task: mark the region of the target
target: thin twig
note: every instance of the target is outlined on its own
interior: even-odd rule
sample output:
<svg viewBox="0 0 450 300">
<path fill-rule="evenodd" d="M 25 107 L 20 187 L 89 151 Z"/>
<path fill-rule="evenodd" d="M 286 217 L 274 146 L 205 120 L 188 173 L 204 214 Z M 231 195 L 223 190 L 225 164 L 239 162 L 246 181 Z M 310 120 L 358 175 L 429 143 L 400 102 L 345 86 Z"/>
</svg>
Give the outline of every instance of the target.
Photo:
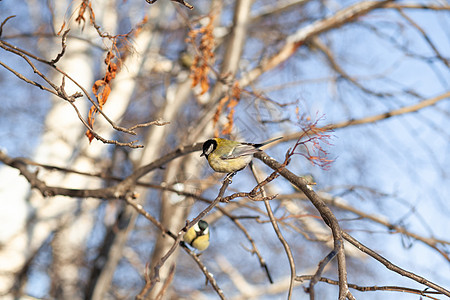
<svg viewBox="0 0 450 300">
<path fill-rule="evenodd" d="M 171 232 L 171 231 L 167 229 L 155 218 L 143 208 L 143 206 L 135 201 L 135 199 L 129 198 L 126 199 L 127 204 L 128 204 L 134 208 L 137 212 L 143 216 L 158 228 L 162 233 L 166 234 L 174 239 L 176 239 L 176 235 Z"/>
<path fill-rule="evenodd" d="M 296 274 L 295 263 L 293 255 L 291 249 L 289 245 L 283 236 L 281 232 L 273 212 L 270 205 L 270 201 L 266 199 L 264 202 L 268 215 L 275 232 L 283 247 L 286 253 L 288 259 L 291 272 L 290 282 L 288 292 L 288 300 L 292 298 L 292 293 L 294 285 L 294 281 Z M 262 193 L 263 197 L 266 197 L 266 193 L 264 187 L 260 183 L 260 179 L 259 179 L 253 164 L 252 161 L 249 166 L 256 181 Z"/>
<path fill-rule="evenodd" d="M 388 269 L 408 278 L 425 285 L 449 297 L 450 297 L 450 291 L 422 277 L 411 272 L 405 270 L 392 263 L 388 260 L 369 248 L 358 241 L 346 232 L 342 232 L 343 238 L 349 242 L 361 251 L 367 254 L 375 259 L 384 265 Z"/>
<path fill-rule="evenodd" d="M 108 117 L 103 111 L 100 107 L 98 103 L 91 97 L 87 90 L 76 81 L 72 77 L 62 70 L 55 65 L 52 61 L 48 61 L 33 54 L 25 50 L 19 48 L 1 39 L 0 43 L 0 47 L 7 51 L 11 52 L 21 57 L 30 65 L 34 72 L 38 74 L 42 78 L 56 91 L 58 96 L 67 101 L 72 102 L 72 99 L 67 98 L 60 88 L 42 74 L 30 60 L 29 57 L 37 61 L 48 65 L 68 79 L 74 83 L 77 87 L 81 89 L 83 93 L 96 109 L 115 130 L 123 132 L 132 135 L 136 135 L 136 132 L 123 127 L 119 126 Z M 122 146 L 129 146 L 133 148 L 139 148 L 144 147 L 141 145 L 134 145 L 134 142 L 126 143 L 122 143 L 109 140 L 102 138 L 96 133 L 93 130 L 90 126 L 87 126 L 87 122 L 78 114 L 80 119 L 83 123 L 87 129 L 94 133 L 94 137 L 105 143 L 115 144 Z M 72 106 L 75 107 L 73 103 Z"/>
<path fill-rule="evenodd" d="M 224 180 L 223 184 L 216 199 L 207 207 L 195 218 L 191 221 L 186 223 L 186 225 L 179 231 L 173 244 L 164 256 L 160 258 L 158 262 L 154 266 L 151 278 L 149 282 L 147 282 L 145 287 L 146 291 L 150 291 L 154 287 L 156 283 L 160 281 L 159 270 L 164 264 L 167 260 L 174 252 L 179 245 L 181 240 L 183 236 L 187 231 L 210 211 L 220 202 L 231 180 Z"/>
<path fill-rule="evenodd" d="M 20 79 L 24 81 L 41 89 L 51 93 L 57 96 L 58 96 L 58 93 L 36 82 L 29 79 L 23 75 L 11 68 L 7 65 L 0 61 L 0 65 L 12 73 Z"/>
<path fill-rule="evenodd" d="M 273 283 L 273 280 L 267 265 L 264 258 L 262 256 L 258 249 L 254 240 L 243 225 L 238 219 L 242 219 L 243 218 L 241 215 L 240 217 L 234 216 L 219 207 L 220 212 L 229 218 L 244 234 L 252 246 L 251 252 L 253 255 L 253 253 L 257 255 L 258 259 L 259 259 L 260 265 L 265 271 L 267 276 L 270 283 Z M 259 218 L 254 216 L 248 217 L 243 216 L 246 218 Z"/>
<path fill-rule="evenodd" d="M 397 109 L 392 110 L 384 113 L 371 116 L 365 117 L 358 119 L 353 119 L 337 123 L 327 125 L 321 128 L 319 128 L 325 131 L 338 129 L 358 125 L 374 123 L 383 120 L 396 116 L 418 111 L 421 109 L 431 106 L 443 100 L 450 98 L 450 90 L 444 93 L 435 97 L 429 98 L 415 104 Z M 303 131 L 302 133 L 295 133 L 284 136 L 284 137 L 280 142 L 291 140 L 297 140 L 302 138 L 306 135 Z"/>
<path fill-rule="evenodd" d="M 419 290 L 405 287 L 393 286 L 361 286 L 354 284 L 348 283 L 348 287 L 362 292 L 375 291 L 390 291 L 403 292 L 415 294 L 423 296 L 431 299 L 438 300 L 440 299 L 431 296 L 428 294 L 438 295 L 442 294 L 440 292 L 425 290 Z M 339 285 L 338 281 L 323 277 L 319 277 L 318 280 L 326 283 L 335 285 Z M 314 276 L 312 275 L 302 275 L 296 277 L 296 280 L 301 282 L 304 280 L 312 280 Z"/>
<path fill-rule="evenodd" d="M 333 52 L 326 44 L 322 42 L 318 36 L 314 36 L 310 41 L 311 45 L 315 48 L 319 49 L 326 57 L 329 63 L 330 67 L 344 78 L 350 82 L 355 86 L 360 89 L 364 92 L 373 95 L 377 97 L 391 97 L 393 93 L 387 92 L 377 92 L 370 89 L 366 87 L 359 82 L 348 74 L 339 64 L 335 58 Z"/>
<path fill-rule="evenodd" d="M 169 273 L 159 293 L 156 295 L 155 300 L 161 300 L 166 291 L 173 279 L 175 272 L 175 264 L 172 264 L 169 270 Z"/>
<path fill-rule="evenodd" d="M 0 37 L 2 36 L 3 28 L 3 27 L 6 23 L 9 20 L 15 17 L 16 17 L 16 15 L 12 15 L 10 16 L 9 16 L 1 23 L 0 28 Z"/>
<path fill-rule="evenodd" d="M 226 298 L 222 290 L 218 285 L 213 275 L 208 271 L 206 267 L 201 260 L 200 260 L 198 255 L 187 247 L 188 246 L 182 245 L 186 252 L 191 255 L 191 256 L 200 268 L 202 272 L 203 272 L 209 283 L 211 283 L 211 284 L 213 288 L 217 293 L 221 299 L 226 299 Z"/>
<path fill-rule="evenodd" d="M 139 124 L 133 126 L 127 129 L 130 131 L 134 131 L 133 130 L 138 128 L 147 127 L 152 125 L 161 126 L 166 125 L 171 123 L 167 121 L 157 120 L 156 120 L 147 123 Z"/>
<path fill-rule="evenodd" d="M 310 300 L 314 300 L 315 296 L 315 292 L 314 287 L 321 277 L 322 274 L 325 267 L 336 255 L 336 251 L 332 250 L 331 252 L 320 261 L 317 269 L 313 277 L 311 278 L 308 290 L 307 291 L 310 295 Z"/>
<path fill-rule="evenodd" d="M 404 19 L 412 25 L 410 26 L 412 26 L 418 30 L 424 39 L 428 44 L 434 52 L 439 59 L 440 60 L 448 67 L 446 68 L 450 68 L 450 64 L 449 60 L 443 57 L 426 32 L 415 22 L 400 8 L 397 8 L 397 10 Z"/>
<path fill-rule="evenodd" d="M 354 299 L 354 298 L 347 286 L 347 276 L 346 261 L 342 236 L 342 231 L 336 218 L 332 212 L 319 196 L 314 191 L 308 187 L 308 183 L 304 178 L 300 177 L 289 171 L 286 167 L 282 169 L 282 165 L 274 159 L 268 156 L 265 152 L 261 151 L 254 154 L 255 157 L 259 159 L 289 181 L 303 192 L 320 213 L 322 218 L 332 231 L 334 245 L 334 249 L 337 253 L 339 280 L 339 299 L 344 300 L 345 298 Z"/>
<path fill-rule="evenodd" d="M 388 229 L 390 234 L 398 233 L 407 236 L 423 243 L 435 250 L 441 255 L 448 261 L 450 262 L 450 258 L 448 254 L 442 249 L 437 246 L 442 245 L 450 245 L 450 241 L 435 238 L 425 237 L 413 232 L 409 231 L 404 227 L 390 222 L 385 218 L 381 216 L 376 215 L 372 213 L 366 213 L 346 203 L 342 197 L 334 196 L 324 192 L 318 192 L 317 194 L 328 204 L 337 208 L 351 212 L 362 218 L 364 218 L 376 223 L 380 224 L 384 226 Z M 296 193 L 295 194 L 285 195 L 279 195 L 278 199 L 294 199 L 307 200 L 304 194 Z"/>
<path fill-rule="evenodd" d="M 55 64 L 62 58 L 65 53 L 66 48 L 67 46 L 66 42 L 68 33 L 70 32 L 70 29 L 68 29 L 63 33 L 61 41 L 62 47 L 62 48 L 60 53 L 58 53 L 56 58 L 50 61 L 51 64 Z"/>
</svg>

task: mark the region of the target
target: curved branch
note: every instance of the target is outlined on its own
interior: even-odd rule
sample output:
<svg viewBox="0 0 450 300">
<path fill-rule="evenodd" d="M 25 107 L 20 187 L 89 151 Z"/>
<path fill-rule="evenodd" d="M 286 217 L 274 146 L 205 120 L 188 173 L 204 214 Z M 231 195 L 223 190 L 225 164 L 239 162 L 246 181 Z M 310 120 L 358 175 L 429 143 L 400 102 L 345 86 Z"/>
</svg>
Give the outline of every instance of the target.
<svg viewBox="0 0 450 300">
<path fill-rule="evenodd" d="M 362 292 L 375 291 L 390 291 L 403 292 L 420 295 L 427 298 L 439 300 L 429 295 L 441 294 L 434 291 L 423 290 L 419 290 L 405 287 L 395 286 L 362 286 L 354 284 L 348 283 L 348 287 Z M 319 277 L 318 280 L 329 284 L 338 285 L 339 283 L 338 281 L 323 277 Z M 302 275 L 296 277 L 296 280 L 301 282 L 304 280 L 311 280 L 315 277 L 312 275 Z"/>
<path fill-rule="evenodd" d="M 98 103 L 92 99 L 87 90 L 76 81 L 72 77 L 55 65 L 55 61 L 48 61 L 29 52 L 11 44 L 3 40 L 0 40 L 0 48 L 19 56 L 26 61 L 33 71 L 35 73 L 44 80 L 52 87 L 54 91 L 26 78 L 20 74 L 12 71 L 13 70 L 2 63 L 0 64 L 18 77 L 28 83 L 36 86 L 51 93 L 56 95 L 62 99 L 68 101 L 73 106 L 77 113 L 78 117 L 86 128 L 93 133 L 94 137 L 104 143 L 115 144 L 121 146 L 127 146 L 133 148 L 142 148 L 142 145 L 134 145 L 135 142 L 125 143 L 106 139 L 102 137 L 93 130 L 86 120 L 82 117 L 74 103 L 75 98 L 83 96 L 79 92 L 71 96 L 67 95 L 64 89 L 64 80 L 66 77 L 78 87 L 97 110 L 114 129 L 131 135 L 136 135 L 135 128 L 144 127 L 151 125 L 156 125 L 160 126 L 165 124 L 152 122 L 144 124 L 139 124 L 129 129 L 119 126 L 106 115 L 100 107 Z M 45 76 L 32 62 L 30 58 L 36 61 L 40 62 L 49 66 L 63 76 L 63 83 L 59 87 Z M 63 50 L 64 50 L 66 34 L 66 32 L 63 37 Z M 56 59 L 59 60 L 63 54 L 63 52 L 61 52 Z"/>
<path fill-rule="evenodd" d="M 134 192 L 132 191 L 138 179 L 152 171 L 163 166 L 175 158 L 188 154 L 192 152 L 201 150 L 202 143 L 196 143 L 186 146 L 182 146 L 149 164 L 137 169 L 131 175 L 124 179 L 116 185 L 105 188 L 95 189 L 73 189 L 47 185 L 44 181 L 39 179 L 37 173 L 32 172 L 28 169 L 29 163 L 29 159 L 19 158 L 12 158 L 0 150 L 0 161 L 9 166 L 18 169 L 23 176 L 25 177 L 32 187 L 38 189 L 44 197 L 60 195 L 72 197 L 76 197 L 85 198 L 89 197 L 103 199 L 126 199 L 131 195 L 133 199 Z"/>
<path fill-rule="evenodd" d="M 332 231 L 334 243 L 334 250 L 337 254 L 339 278 L 339 299 L 343 299 L 347 298 L 354 299 L 348 288 L 347 281 L 346 260 L 344 250 L 344 245 L 342 237 L 342 231 L 336 218 L 332 212 L 324 202 L 312 189 L 308 188 L 308 182 L 304 179 L 291 172 L 281 164 L 266 154 L 266 153 L 262 151 L 254 154 L 255 157 L 259 159 L 264 163 L 277 172 L 291 183 L 300 189 L 309 199 L 319 212 L 322 218 Z"/>
<path fill-rule="evenodd" d="M 224 180 L 223 184 L 216 199 L 207 207 L 195 218 L 189 222 L 187 221 L 185 226 L 179 231 L 172 246 L 165 255 L 160 258 L 153 268 L 153 274 L 150 280 L 147 281 L 140 295 L 143 296 L 150 290 L 155 286 L 156 282 L 160 282 L 159 270 L 164 264 L 167 260 L 174 252 L 179 245 L 183 236 L 187 231 L 187 230 L 195 224 L 217 205 L 217 204 L 221 202 L 223 196 L 227 188 L 231 181 L 229 180 Z"/>
<path fill-rule="evenodd" d="M 292 293 L 294 286 L 294 282 L 296 274 L 295 262 L 294 259 L 291 248 L 282 234 L 279 227 L 270 204 L 269 200 L 267 199 L 267 195 L 264 187 L 261 181 L 258 177 L 255 169 L 253 163 L 250 163 L 250 167 L 254 177 L 257 183 L 257 187 L 259 187 L 261 191 L 262 195 L 264 199 L 264 204 L 271 223 L 273 228 L 285 251 L 288 258 L 291 271 L 290 284 L 289 283 L 288 298 L 286 299 L 292 299 Z M 269 178 L 273 176 L 269 176 Z"/>
<path fill-rule="evenodd" d="M 261 64 L 261 65 L 247 73 L 243 77 L 239 82 L 240 86 L 246 86 L 255 80 L 267 71 L 272 69 L 284 62 L 294 54 L 298 48 L 312 37 L 349 23 L 361 16 L 369 13 L 373 10 L 378 8 L 383 7 L 394 0 L 386 0 L 384 1 L 369 1 L 359 2 L 343 9 L 328 18 L 321 20 L 319 20 L 305 27 L 300 29 L 295 33 L 287 37 L 285 45 L 278 51 L 279 52 Z"/>
<path fill-rule="evenodd" d="M 404 226 L 400 226 L 392 223 L 382 216 L 371 213 L 372 214 L 367 213 L 352 206 L 346 203 L 342 197 L 334 196 L 324 192 L 316 192 L 321 198 L 326 203 L 339 209 L 351 212 L 362 218 L 366 219 L 384 226 L 389 230 L 389 233 L 399 233 L 421 242 L 425 244 L 435 250 L 441 255 L 450 263 L 450 258 L 448 254 L 437 246 L 441 245 L 450 245 L 450 242 L 445 240 L 430 237 L 426 237 L 413 232 L 407 230 Z M 307 201 L 304 195 L 299 193 L 284 195 L 279 195 L 277 198 L 281 200 L 284 199 L 298 199 L 302 200 Z"/>
<path fill-rule="evenodd" d="M 438 96 L 424 100 L 420 102 L 413 105 L 407 106 L 384 113 L 372 116 L 370 116 L 359 119 L 344 121 L 339 123 L 333 124 L 328 125 L 323 128 L 326 130 L 330 130 L 347 127 L 355 125 L 358 125 L 370 123 L 374 123 L 378 121 L 390 118 L 395 116 L 404 114 L 418 111 L 423 108 L 431 106 L 442 100 L 450 98 L 450 90 Z"/>
<path fill-rule="evenodd" d="M 419 110 L 433 105 L 441 101 L 446 99 L 450 99 L 450 90 L 438 96 L 424 100 L 420 102 L 413 105 L 407 106 L 384 113 L 371 116 L 365 117 L 358 119 L 354 119 L 324 126 L 325 127 L 319 128 L 325 131 L 329 130 L 333 130 L 358 125 L 374 123 L 383 120 L 396 116 L 419 111 Z M 308 132 L 294 133 L 287 135 L 282 139 L 276 142 L 277 143 L 290 140 L 297 140 L 302 138 L 306 133 L 310 134 L 310 132 L 306 131 Z"/>
<path fill-rule="evenodd" d="M 393 264 L 388 260 L 369 248 L 364 245 L 358 241 L 346 232 L 342 232 L 343 238 L 352 244 L 361 251 L 367 254 L 375 259 L 384 265 L 390 270 L 395 272 L 401 275 L 409 278 L 415 281 L 425 285 L 449 297 L 450 297 L 450 291 L 422 277 L 413 273 L 403 269 Z"/>
</svg>

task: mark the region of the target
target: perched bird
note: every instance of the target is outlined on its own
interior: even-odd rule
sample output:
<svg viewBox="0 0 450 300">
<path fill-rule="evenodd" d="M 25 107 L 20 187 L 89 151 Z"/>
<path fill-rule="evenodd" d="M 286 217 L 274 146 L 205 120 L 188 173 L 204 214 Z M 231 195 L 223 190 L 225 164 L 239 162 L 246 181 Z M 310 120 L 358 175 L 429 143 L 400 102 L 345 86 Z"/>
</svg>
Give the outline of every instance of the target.
<svg viewBox="0 0 450 300">
<path fill-rule="evenodd" d="M 254 153 L 262 150 L 258 148 L 283 138 L 281 137 L 257 144 L 243 143 L 220 138 L 208 139 L 203 145 L 203 153 L 199 156 L 205 156 L 209 164 L 214 171 L 224 173 L 234 173 L 243 169 L 251 162 Z"/>
<path fill-rule="evenodd" d="M 193 247 L 201 251 L 202 251 L 208 248 L 209 244 L 209 240 L 210 236 L 208 223 L 206 221 L 200 220 L 196 224 L 191 227 L 184 235 L 183 237 L 184 241 Z"/>
</svg>

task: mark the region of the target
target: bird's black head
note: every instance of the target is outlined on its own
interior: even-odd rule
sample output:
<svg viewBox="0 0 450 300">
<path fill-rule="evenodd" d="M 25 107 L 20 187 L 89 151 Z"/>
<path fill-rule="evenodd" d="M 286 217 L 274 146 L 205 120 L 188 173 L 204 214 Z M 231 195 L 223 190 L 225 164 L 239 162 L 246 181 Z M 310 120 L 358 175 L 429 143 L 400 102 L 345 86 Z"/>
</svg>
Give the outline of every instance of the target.
<svg viewBox="0 0 450 300">
<path fill-rule="evenodd" d="M 198 226 L 202 232 L 206 230 L 208 227 L 208 223 L 206 221 L 200 220 L 199 219 Z"/>
<path fill-rule="evenodd" d="M 209 157 L 207 156 L 217 148 L 217 141 L 214 139 L 210 139 L 205 142 L 204 141 L 203 147 L 203 151 L 201 155 L 199 156 L 204 156 L 207 158 Z"/>
</svg>

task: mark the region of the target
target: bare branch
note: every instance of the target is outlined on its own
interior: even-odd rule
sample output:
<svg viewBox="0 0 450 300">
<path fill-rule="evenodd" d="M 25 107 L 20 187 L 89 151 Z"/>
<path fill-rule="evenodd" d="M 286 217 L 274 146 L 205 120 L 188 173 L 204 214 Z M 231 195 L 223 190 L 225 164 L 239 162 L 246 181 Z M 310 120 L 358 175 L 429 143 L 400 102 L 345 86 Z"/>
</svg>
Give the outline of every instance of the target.
<svg viewBox="0 0 450 300">
<path fill-rule="evenodd" d="M 335 197 L 327 193 L 322 192 L 318 192 L 318 194 L 328 205 L 336 207 L 343 210 L 351 212 L 361 217 L 376 223 L 384 226 L 388 229 L 390 234 L 395 234 L 399 233 L 419 241 L 430 247 L 435 250 L 446 259 L 446 260 L 450 262 L 450 258 L 444 249 L 440 249 L 438 245 L 450 245 L 450 241 L 448 241 L 431 237 L 425 237 L 421 235 L 415 233 L 408 230 L 403 226 L 396 225 L 390 222 L 385 218 L 381 216 L 371 213 L 366 213 L 350 205 L 345 203 L 343 197 Z M 285 199 L 298 199 L 307 200 L 303 194 L 292 194 L 290 195 L 279 195 L 278 197 L 280 200 Z"/>
<path fill-rule="evenodd" d="M 297 32 L 287 37 L 285 45 L 273 56 L 264 62 L 258 67 L 245 74 L 240 81 L 240 86 L 246 86 L 251 82 L 267 71 L 272 69 L 281 64 L 294 54 L 299 47 L 313 37 L 341 26 L 349 23 L 361 16 L 367 14 L 376 9 L 384 6 L 393 1 L 394 0 L 386 0 L 382 1 L 369 1 L 359 2 L 343 9 L 328 18 L 321 20 L 319 20 L 304 28 L 299 29 Z"/>
<path fill-rule="evenodd" d="M 376 115 L 345 121 L 339 123 L 331 124 L 322 127 L 323 130 L 333 130 L 358 125 L 374 123 L 383 120 L 396 116 L 409 113 L 418 111 L 422 109 L 433 105 L 437 103 L 442 100 L 450 98 L 450 90 L 438 96 L 424 100 L 416 104 L 409 106 L 407 106 L 384 113 Z M 280 142 L 288 140 L 297 140 L 305 136 L 305 133 L 294 133 L 285 136 Z"/>
<path fill-rule="evenodd" d="M 12 73 L 20 79 L 24 81 L 41 89 L 51 93 L 57 96 L 58 95 L 55 91 L 48 88 L 36 82 L 29 79 L 15 70 L 11 68 L 7 65 L 0 61 L 0 65 Z"/>
<path fill-rule="evenodd" d="M 28 159 L 18 158 L 12 158 L 0 150 L 0 161 L 9 166 L 18 169 L 30 184 L 32 188 L 38 189 L 44 197 L 60 195 L 85 198 L 89 197 L 102 199 L 126 199 L 134 194 L 133 189 L 138 179 L 155 169 L 159 168 L 170 161 L 178 157 L 201 149 L 202 144 L 194 144 L 189 146 L 181 147 L 149 164 L 135 170 L 132 174 L 121 181 L 117 185 L 105 188 L 95 189 L 75 189 L 52 186 L 47 185 L 44 181 L 38 179 L 37 173 L 34 173 L 28 170 Z"/>
<path fill-rule="evenodd" d="M 200 260 L 198 255 L 191 250 L 187 248 L 187 246 L 183 245 L 182 246 L 188 254 L 189 253 L 204 274 L 207 279 L 207 281 L 211 284 L 213 288 L 221 299 L 226 299 L 226 298 L 222 290 L 218 285 L 217 282 L 214 277 L 208 270 L 201 260 Z"/>
<path fill-rule="evenodd" d="M 269 200 L 265 199 L 264 202 L 266 210 L 272 225 L 277 236 L 279 240 L 283 246 L 285 251 L 288 258 L 291 274 L 287 300 L 292 298 L 292 293 L 294 286 L 294 282 L 296 274 L 296 270 L 294 258 L 290 247 L 288 243 L 281 233 L 280 229 L 276 220 L 270 204 Z M 250 167 L 253 175 L 258 185 L 264 198 L 267 196 L 264 188 L 260 183 L 261 182 L 252 163 L 250 163 Z M 279 167 L 276 171 L 279 172 L 281 171 Z M 284 168 L 284 166 L 281 167 Z"/>
<path fill-rule="evenodd" d="M 397 8 L 398 11 L 405 20 L 406 20 L 415 28 L 420 32 L 423 38 L 434 52 L 439 59 L 441 61 L 449 68 L 450 68 L 450 64 L 449 60 L 443 57 L 434 44 L 430 39 L 426 32 L 415 22 L 400 8 Z"/>
<path fill-rule="evenodd" d="M 171 248 L 167 252 L 154 266 L 150 280 L 146 282 L 146 284 L 143 289 L 139 295 L 139 297 L 144 297 L 146 293 L 154 287 L 156 283 L 160 281 L 159 272 L 160 269 L 164 264 L 167 260 L 174 252 L 179 245 L 181 240 L 183 236 L 187 231 L 191 227 L 195 224 L 217 205 L 221 200 L 231 180 L 224 180 L 223 184 L 216 199 L 207 207 L 195 218 L 189 222 L 187 221 L 185 226 L 179 231 L 173 244 Z"/>
<path fill-rule="evenodd" d="M 374 251 L 364 245 L 358 241 L 346 232 L 342 232 L 342 236 L 349 242 L 361 251 L 367 254 L 375 259 L 384 265 L 390 270 L 395 272 L 401 275 L 409 278 L 417 282 L 425 285 L 449 297 L 450 297 L 450 291 L 422 277 L 411 272 L 405 270 L 392 263 Z"/>
<path fill-rule="evenodd" d="M 309 287 L 306 291 L 310 293 L 310 299 L 313 300 L 315 299 L 315 292 L 314 287 L 315 285 L 319 280 L 320 279 L 325 267 L 337 254 L 333 249 L 331 252 L 320 261 L 317 269 L 310 281 Z"/>
<path fill-rule="evenodd" d="M 69 28 L 68 30 L 66 30 L 62 36 L 61 42 L 62 46 L 61 52 L 56 55 L 58 56 L 49 63 L 54 64 L 56 63 L 62 58 L 65 53 L 66 48 L 67 46 L 66 42 L 68 33 L 70 32 Z"/>
<path fill-rule="evenodd" d="M 440 295 L 441 293 L 433 291 L 425 290 L 419 290 L 405 287 L 395 286 L 362 286 L 354 284 L 348 283 L 348 287 L 362 292 L 373 291 L 392 291 L 403 292 L 420 295 L 428 298 L 437 300 L 439 299 L 429 295 Z M 317 279 L 319 281 L 335 285 L 339 285 L 339 282 L 328 278 L 321 277 Z M 311 280 L 316 276 L 308 275 L 302 275 L 296 277 L 296 281 Z"/>
<path fill-rule="evenodd" d="M 27 80 L 23 76 L 19 76 L 17 72 L 12 72 L 21 79 L 44 90 L 52 93 L 69 102 L 75 109 L 79 118 L 87 129 L 91 131 L 94 137 L 104 143 L 115 144 L 121 146 L 127 146 L 133 148 L 142 148 L 142 145 L 134 145 L 136 141 L 125 143 L 106 139 L 102 137 L 91 128 L 88 123 L 81 115 L 73 102 L 74 98 L 68 97 L 67 96 L 63 89 L 64 86 L 59 87 L 55 84 L 42 73 L 38 69 L 31 61 L 29 57 L 37 61 L 48 65 L 58 72 L 63 75 L 63 78 L 67 77 L 71 81 L 79 88 L 81 89 L 83 93 L 96 109 L 114 129 L 131 135 L 136 135 L 136 132 L 117 125 L 117 124 L 110 119 L 102 110 L 97 102 L 93 100 L 86 89 L 84 88 L 70 76 L 59 68 L 51 61 L 47 61 L 29 52 L 12 45 L 5 41 L 0 41 L 0 48 L 19 56 L 25 60 L 35 73 L 47 82 L 54 90 L 54 92 L 47 88 L 45 88 L 37 83 Z M 63 36 L 63 52 L 65 42 Z M 2 66 L 6 67 L 3 63 Z"/>
<path fill-rule="evenodd" d="M 10 16 L 9 16 L 6 18 L 5 19 L 1 24 L 0 27 L 0 37 L 2 36 L 3 28 L 3 27 L 7 22 L 9 20 L 15 17 L 16 17 L 16 15 L 12 15 Z"/>
<path fill-rule="evenodd" d="M 152 121 L 147 123 L 139 124 L 133 126 L 128 129 L 129 131 L 133 131 L 134 129 L 146 127 L 153 125 L 159 126 L 163 126 L 171 123 L 167 121 L 157 120 L 156 121 Z"/>
<path fill-rule="evenodd" d="M 344 247 L 341 230 L 338 221 L 332 212 L 314 191 L 308 187 L 308 182 L 304 179 L 292 173 L 286 168 L 282 168 L 281 164 L 262 151 L 254 154 L 254 156 L 276 171 L 282 176 L 294 185 L 298 187 L 308 198 L 317 209 L 325 222 L 332 230 L 334 243 L 334 249 L 337 253 L 339 277 L 339 299 L 344 299 L 347 297 L 353 300 L 353 297 L 348 289 L 347 280 L 347 273 L 345 259 Z"/>
</svg>

